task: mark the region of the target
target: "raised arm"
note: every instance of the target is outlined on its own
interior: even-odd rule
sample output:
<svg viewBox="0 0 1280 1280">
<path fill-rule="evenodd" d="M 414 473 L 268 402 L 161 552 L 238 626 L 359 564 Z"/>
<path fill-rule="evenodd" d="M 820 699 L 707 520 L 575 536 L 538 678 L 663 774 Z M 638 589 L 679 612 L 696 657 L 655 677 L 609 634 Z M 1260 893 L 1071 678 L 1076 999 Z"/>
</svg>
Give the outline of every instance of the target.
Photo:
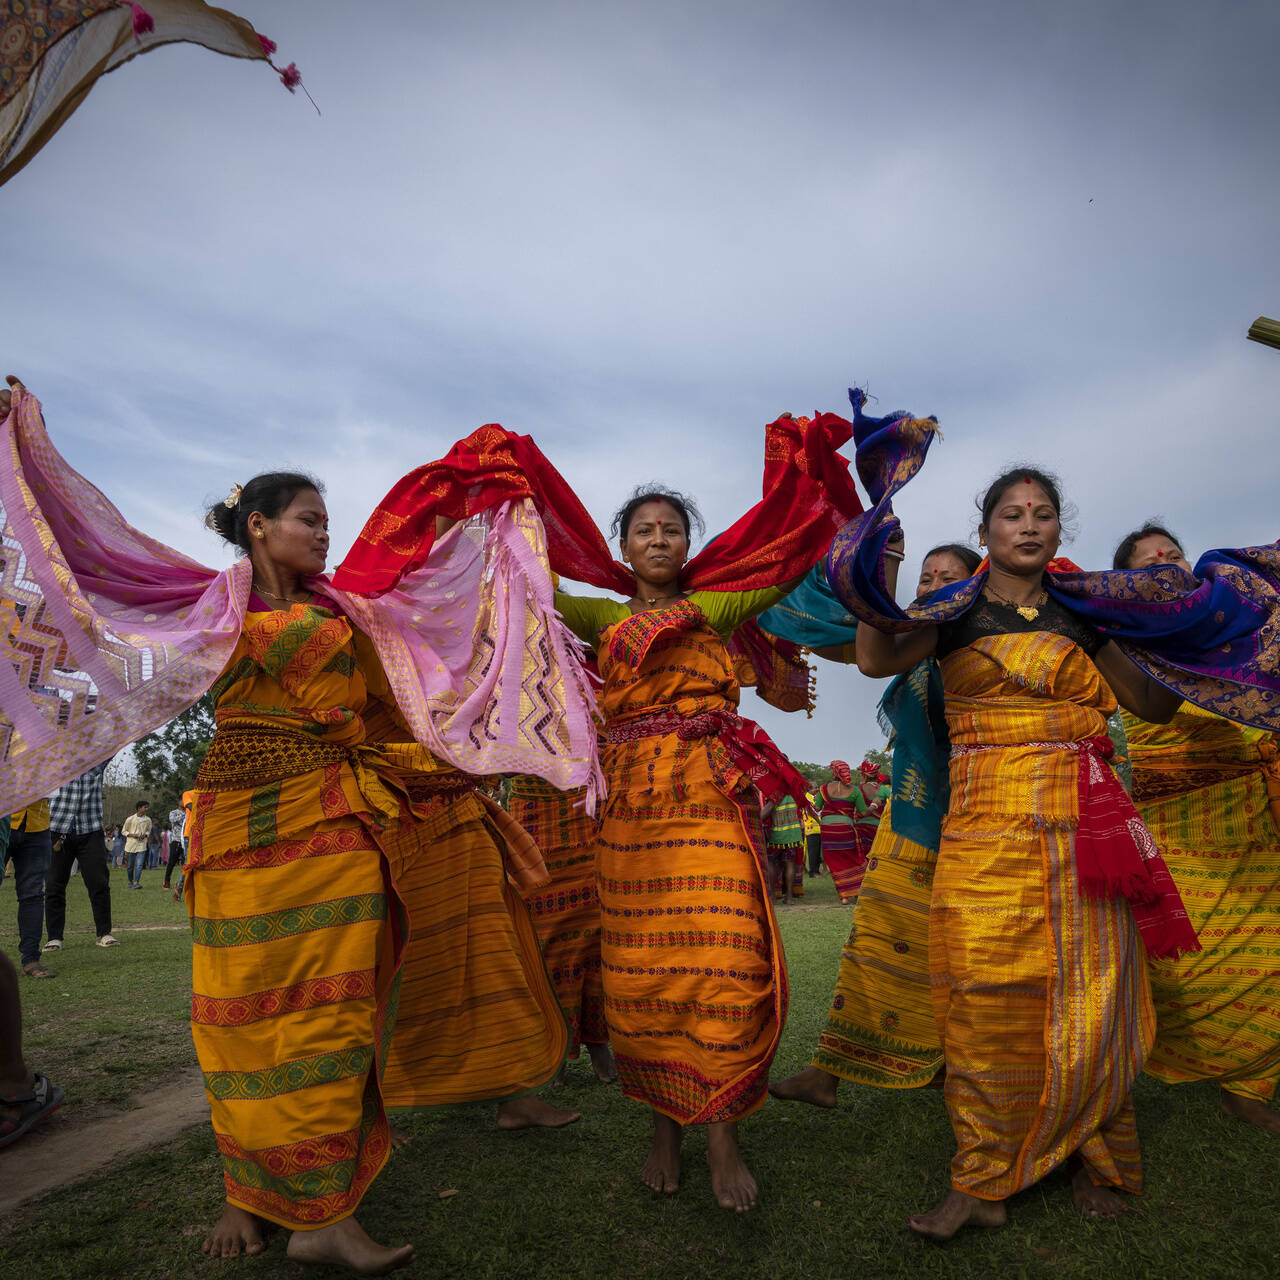
<svg viewBox="0 0 1280 1280">
<path fill-rule="evenodd" d="M 886 634 L 864 622 L 859 622 L 855 645 L 855 655 L 858 668 L 863 674 L 877 679 L 905 673 L 933 654 L 936 650 L 938 634 L 934 626 L 898 635 Z M 903 539 L 899 537 L 891 540 L 885 549 L 886 564 L 885 569 L 886 588 L 890 596 L 896 595 L 899 568 L 903 558 Z"/>
</svg>

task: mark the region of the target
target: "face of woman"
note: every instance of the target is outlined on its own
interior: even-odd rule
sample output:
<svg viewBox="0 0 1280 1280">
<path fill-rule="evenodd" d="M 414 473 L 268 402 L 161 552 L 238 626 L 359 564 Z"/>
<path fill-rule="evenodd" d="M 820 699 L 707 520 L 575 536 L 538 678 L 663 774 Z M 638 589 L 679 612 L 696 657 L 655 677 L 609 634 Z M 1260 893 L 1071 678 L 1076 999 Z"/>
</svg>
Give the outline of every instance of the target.
<svg viewBox="0 0 1280 1280">
<path fill-rule="evenodd" d="M 1172 563 L 1192 572 L 1192 567 L 1177 544 L 1163 535 L 1155 534 L 1141 539 L 1136 543 L 1129 559 L 1128 568 L 1135 569 Z"/>
<path fill-rule="evenodd" d="M 992 566 L 1019 576 L 1029 576 L 1042 570 L 1056 554 L 1061 540 L 1060 519 L 1049 496 L 1038 482 L 1029 479 L 1016 481 L 998 499 L 988 521 L 979 529 L 986 541 Z"/>
<path fill-rule="evenodd" d="M 642 504 L 633 514 L 621 547 L 624 559 L 638 576 L 653 584 L 670 584 L 676 581 L 688 555 L 689 542 L 680 513 L 668 502 L 659 500 Z"/>
<path fill-rule="evenodd" d="M 255 512 L 248 518 L 255 551 L 261 546 L 262 553 L 280 568 L 302 576 L 319 575 L 325 568 L 329 543 L 328 516 L 323 498 L 314 490 L 306 489 L 300 491 L 286 509 L 276 518 L 266 518 Z M 263 531 L 260 540 L 257 532 L 259 528 Z"/>
<path fill-rule="evenodd" d="M 916 591 L 917 597 L 929 594 L 943 586 L 971 576 L 965 565 L 954 554 L 943 552 L 927 556 L 923 563 Z"/>
</svg>

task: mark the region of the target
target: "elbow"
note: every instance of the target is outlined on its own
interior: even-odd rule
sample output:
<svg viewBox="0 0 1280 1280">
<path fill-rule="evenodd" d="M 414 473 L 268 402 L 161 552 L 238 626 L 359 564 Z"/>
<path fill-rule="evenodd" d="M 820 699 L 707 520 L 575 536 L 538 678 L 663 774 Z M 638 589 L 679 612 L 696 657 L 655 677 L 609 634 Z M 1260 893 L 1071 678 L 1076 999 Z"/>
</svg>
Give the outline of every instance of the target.
<svg viewBox="0 0 1280 1280">
<path fill-rule="evenodd" d="M 871 678 L 883 678 L 893 673 L 887 669 L 885 664 L 877 660 L 876 656 L 860 650 L 856 654 L 855 660 L 858 669 L 862 674 Z"/>
</svg>

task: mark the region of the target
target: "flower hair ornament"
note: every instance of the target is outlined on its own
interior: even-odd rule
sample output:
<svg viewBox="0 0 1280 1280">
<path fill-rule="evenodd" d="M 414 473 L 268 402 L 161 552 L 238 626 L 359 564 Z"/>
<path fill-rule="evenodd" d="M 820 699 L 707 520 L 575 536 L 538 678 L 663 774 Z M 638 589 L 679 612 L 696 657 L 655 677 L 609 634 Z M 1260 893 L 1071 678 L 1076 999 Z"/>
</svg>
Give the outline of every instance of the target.
<svg viewBox="0 0 1280 1280">
<path fill-rule="evenodd" d="M 243 490 L 243 486 L 239 484 L 234 484 L 221 505 L 230 511 L 238 508 Z M 214 514 L 216 507 L 206 515 L 205 526 L 213 532 L 218 533 L 219 531 Z"/>
</svg>

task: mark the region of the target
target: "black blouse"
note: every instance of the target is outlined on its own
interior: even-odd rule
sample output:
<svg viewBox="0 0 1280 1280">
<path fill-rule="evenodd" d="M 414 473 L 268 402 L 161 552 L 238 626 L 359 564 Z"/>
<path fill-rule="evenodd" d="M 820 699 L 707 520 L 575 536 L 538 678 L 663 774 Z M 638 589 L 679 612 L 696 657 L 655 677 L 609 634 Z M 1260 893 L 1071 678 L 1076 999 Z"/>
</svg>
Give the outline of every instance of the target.
<svg viewBox="0 0 1280 1280">
<path fill-rule="evenodd" d="M 940 658 L 970 644 L 984 636 L 1038 632 L 1052 632 L 1072 640 L 1093 660 L 1107 639 L 1088 623 L 1065 608 L 1051 597 L 1037 607 L 1038 615 L 1033 621 L 1022 617 L 1014 607 L 981 596 L 967 612 L 953 621 L 940 623 L 936 654 Z"/>
</svg>

